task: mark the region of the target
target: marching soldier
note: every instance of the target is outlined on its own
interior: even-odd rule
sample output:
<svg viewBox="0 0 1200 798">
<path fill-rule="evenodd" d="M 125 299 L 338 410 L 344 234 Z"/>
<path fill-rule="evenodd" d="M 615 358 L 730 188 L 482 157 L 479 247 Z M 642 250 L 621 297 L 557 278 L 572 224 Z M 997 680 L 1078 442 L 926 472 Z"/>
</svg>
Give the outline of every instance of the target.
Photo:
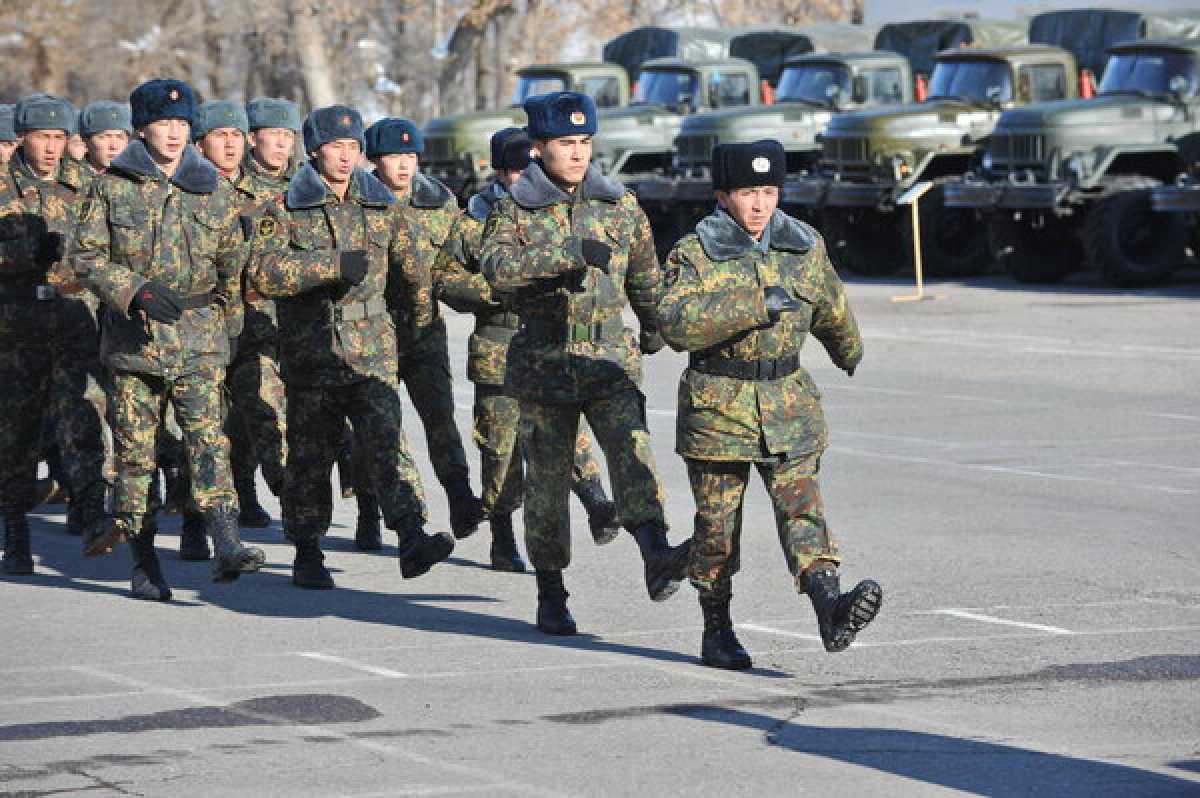
<svg viewBox="0 0 1200 798">
<path fill-rule="evenodd" d="M 18 138 L 14 128 L 14 106 L 10 104 L 0 104 L 0 165 L 6 165 L 18 146 Z"/>
<path fill-rule="evenodd" d="M 779 537 L 798 591 L 811 597 L 825 649 L 843 651 L 875 616 L 882 604 L 882 590 L 875 581 L 865 580 L 845 595 L 839 591 L 839 555 L 825 520 L 816 475 L 828 439 L 817 388 L 799 361 L 799 351 L 808 332 L 820 341 L 835 364 L 851 376 L 863 356 L 862 341 L 842 285 L 830 263 L 820 234 L 776 209 L 786 170 L 785 149 L 776 141 L 766 140 L 753 143 L 720 145 L 713 150 L 713 181 L 719 207 L 676 245 L 666 263 L 666 291 L 657 308 L 663 337 L 675 349 L 689 352 L 689 366 L 680 380 L 676 451 L 685 459 L 697 509 L 689 576 L 697 590 L 704 617 L 702 659 L 709 666 L 731 669 L 749 668 L 752 660 L 736 638 L 730 617 L 731 581 L 739 566 L 743 498 L 752 464 L 762 477 L 773 504 Z"/>
<path fill-rule="evenodd" d="M 598 115 L 591 97 L 571 91 L 533 97 L 525 103 L 529 134 L 540 157 L 528 166 L 487 218 L 481 257 L 482 271 L 493 290 L 519 313 L 522 326 L 511 342 L 506 363 L 505 393 L 519 399 L 528 484 L 525 497 L 526 546 L 538 580 L 537 627 L 548 634 L 574 635 L 577 628 L 568 608 L 562 573 L 570 561 L 569 489 L 579 419 L 585 416 L 606 456 L 620 518 L 637 542 L 644 560 L 647 591 L 654 601 L 666 600 L 684 578 L 690 543 L 669 547 L 661 486 L 655 467 L 640 389 L 641 353 L 661 349 L 653 311 L 663 285 L 648 221 L 631 193 L 589 164 Z M 628 302 L 641 322 L 641 343 L 624 324 L 621 312 Z"/>
<path fill-rule="evenodd" d="M 105 478 L 106 402 L 100 356 L 95 299 L 77 279 L 64 258 L 67 239 L 76 225 L 83 175 L 65 159 L 66 141 L 75 125 L 75 110 L 64 100 L 48 94 L 34 94 L 19 101 L 14 110 L 14 130 L 23 140 L 0 176 L 0 224 L 7 234 L 0 244 L 0 416 L 0 502 L 5 528 L 4 570 L 11 574 L 30 574 L 33 568 L 26 512 L 33 506 L 40 437 L 47 412 L 52 419 L 72 499 L 71 518 L 86 538 L 104 537 L 112 526 L 104 508 L 109 485 Z"/>
<path fill-rule="evenodd" d="M 482 518 L 482 505 L 471 489 L 466 457 L 454 413 L 454 399 L 445 322 L 432 295 L 431 272 L 434 261 L 460 213 L 455 197 L 444 185 L 419 171 L 419 157 L 425 148 L 421 131 L 410 121 L 401 119 L 382 119 L 366 130 L 366 155 L 375 165 L 375 175 L 395 194 L 412 229 L 417 262 L 414 270 L 421 280 L 422 303 L 432 308 L 433 317 L 424 323 L 411 318 L 393 290 L 388 292 L 389 304 L 395 322 L 399 352 L 399 374 L 423 423 L 434 470 L 448 497 L 451 525 L 456 538 L 466 538 L 475 532 Z M 360 506 L 364 511 L 362 486 L 357 486 Z"/>
<path fill-rule="evenodd" d="M 237 525 L 237 499 L 230 472 L 228 443 L 222 428 L 221 386 L 229 352 L 229 339 L 241 326 L 240 269 L 245 249 L 238 221 L 237 197 L 213 166 L 191 146 L 189 132 L 197 111 L 193 88 L 178 80 L 152 80 L 137 87 L 129 98 L 136 137 L 95 182 L 84 206 L 73 250 L 74 268 L 105 301 L 102 352 L 112 374 L 115 442 L 118 477 L 113 506 L 117 521 L 112 534 L 92 541 L 87 554 L 101 554 L 127 538 L 133 559 L 132 594 L 138 598 L 165 601 L 172 597 L 154 550 L 155 528 L 147 496 L 156 464 L 156 439 L 166 406 L 172 406 L 186 443 L 193 499 L 202 512 L 216 552 L 212 572 L 215 581 L 232 581 L 242 573 L 256 571 L 266 559 L 261 549 L 242 546 Z"/>
<path fill-rule="evenodd" d="M 290 181 L 285 195 L 266 204 L 255 224 L 251 278 L 258 291 L 275 299 L 279 322 L 279 350 L 288 408 L 288 471 L 284 494 L 285 530 L 296 547 L 293 582 L 300 587 L 322 589 L 334 587 L 319 545 L 332 519 L 331 473 L 347 419 L 370 444 L 363 452 L 388 527 L 398 533 L 400 568 L 405 579 L 419 576 L 450 555 L 455 543 L 451 533 L 427 534 L 423 529 L 426 518 L 420 478 L 402 437 L 402 404 L 398 391 L 396 334 L 384 295 L 389 279 L 415 320 L 427 323 L 431 317 L 430 298 L 408 270 L 416 265 L 406 212 L 379 180 L 357 166 L 365 140 L 360 113 L 342 105 L 313 110 L 303 127 L 305 149 L 311 158 Z"/>
<path fill-rule="evenodd" d="M 520 128 L 507 128 L 491 136 L 491 164 L 496 176 L 495 181 L 468 201 L 466 214 L 461 215 L 434 265 L 435 295 L 457 311 L 476 313 L 476 325 L 468 346 L 467 377 L 475 384 L 474 437 L 480 449 L 483 507 L 493 534 L 490 556 L 493 569 L 520 572 L 526 568 L 517 551 L 511 516 L 521 505 L 525 489 L 524 470 L 518 439 L 520 408 L 517 400 L 503 393 L 506 351 L 520 324 L 516 313 L 495 299 L 478 266 L 484 223 L 495 205 L 531 162 L 532 143 Z M 616 509 L 604 493 L 599 464 L 591 452 L 591 437 L 581 423 L 575 447 L 572 488 L 587 510 L 592 533 L 597 544 L 609 543 L 617 537 Z"/>
<path fill-rule="evenodd" d="M 79 115 L 79 130 L 86 147 L 86 155 L 80 162 L 85 170 L 93 177 L 106 171 L 111 163 L 126 147 L 133 132 L 129 108 L 125 105 L 111 101 L 97 101 L 86 105 Z"/>
</svg>

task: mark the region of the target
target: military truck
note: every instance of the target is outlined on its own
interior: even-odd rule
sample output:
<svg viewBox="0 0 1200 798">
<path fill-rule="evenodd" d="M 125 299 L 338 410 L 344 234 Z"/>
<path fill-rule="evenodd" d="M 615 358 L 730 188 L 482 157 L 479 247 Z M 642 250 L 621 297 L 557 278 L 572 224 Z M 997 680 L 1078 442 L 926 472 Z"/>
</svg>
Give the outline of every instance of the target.
<svg viewBox="0 0 1200 798">
<path fill-rule="evenodd" d="M 913 104 L 880 108 L 833 116 L 822 136 L 822 152 L 817 174 L 789 180 L 784 193 L 785 203 L 815 212 L 837 263 L 862 274 L 887 274 L 911 263 L 911 228 L 908 214 L 896 214 L 896 200 L 919 181 L 932 181 L 935 187 L 920 201 L 922 258 L 930 275 L 977 274 L 990 264 L 984 227 L 972 213 L 946 208 L 943 201 L 944 182 L 967 173 L 1000 114 L 1007 108 L 1039 101 L 1077 96 L 1078 84 L 1073 54 L 1057 47 L 1024 44 L 1024 25 L 973 20 L 934 20 L 883 26 L 876 40 L 877 48 L 887 44 L 907 50 L 913 71 L 930 68 L 927 100 Z M 960 45 L 924 57 L 935 46 L 956 42 Z"/>
<path fill-rule="evenodd" d="M 1026 282 L 1058 281 L 1083 263 L 1119 286 L 1146 286 L 1163 280 L 1184 260 L 1189 234 L 1186 216 L 1153 212 L 1152 191 L 1168 183 L 1200 158 L 1200 101 L 1196 98 L 1200 73 L 1200 19 L 1182 13 L 1167 17 L 1128 12 L 1090 11 L 1091 25 L 1134 39 L 1109 48 L 1109 57 L 1095 99 L 1038 104 L 1003 114 L 974 173 L 958 185 L 947 187 L 946 202 L 953 207 L 987 212 L 992 251 L 1016 279 Z M 1136 39 L 1138 35 L 1166 33 L 1192 37 L 1172 39 Z"/>
</svg>

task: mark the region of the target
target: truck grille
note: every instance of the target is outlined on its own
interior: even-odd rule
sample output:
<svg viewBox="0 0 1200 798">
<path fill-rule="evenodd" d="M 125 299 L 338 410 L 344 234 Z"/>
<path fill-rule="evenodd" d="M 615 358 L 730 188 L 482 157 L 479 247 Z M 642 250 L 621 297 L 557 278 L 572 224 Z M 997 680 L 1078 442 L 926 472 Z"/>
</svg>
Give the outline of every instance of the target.
<svg viewBox="0 0 1200 798">
<path fill-rule="evenodd" d="M 425 157 L 429 160 L 449 160 L 452 158 L 451 147 L 451 140 L 446 138 L 427 138 L 425 144 Z"/>
<path fill-rule="evenodd" d="M 993 159 L 997 162 L 1013 165 L 1041 165 L 1045 158 L 1045 137 L 1038 135 L 998 135 L 993 139 L 992 148 Z"/>
<path fill-rule="evenodd" d="M 710 163 L 712 149 L 716 142 L 716 137 L 711 135 L 689 135 L 677 137 L 676 142 L 678 156 L 681 161 Z"/>
<path fill-rule="evenodd" d="M 862 137 L 826 137 L 823 142 L 823 158 L 826 163 L 834 165 L 841 165 L 862 166 L 868 164 L 868 153 L 869 149 L 867 139 Z"/>
</svg>

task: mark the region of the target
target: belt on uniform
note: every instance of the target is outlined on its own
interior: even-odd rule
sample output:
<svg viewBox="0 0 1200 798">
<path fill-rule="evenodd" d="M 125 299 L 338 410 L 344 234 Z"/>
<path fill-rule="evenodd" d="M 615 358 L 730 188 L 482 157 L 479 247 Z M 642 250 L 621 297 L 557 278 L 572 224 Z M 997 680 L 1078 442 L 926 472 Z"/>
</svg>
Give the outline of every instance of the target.
<svg viewBox="0 0 1200 798">
<path fill-rule="evenodd" d="M 387 313 L 386 301 L 381 298 L 376 298 L 363 302 L 354 302 L 332 306 L 332 313 L 335 322 L 341 322 L 360 321 Z"/>
<path fill-rule="evenodd" d="M 519 329 L 534 338 L 552 342 L 592 342 L 618 336 L 624 329 L 624 323 L 621 317 L 617 316 L 599 322 L 585 323 L 550 322 L 538 319 L 523 320 Z"/>
<path fill-rule="evenodd" d="M 205 293 L 181 297 L 180 308 L 184 310 L 193 309 L 198 309 L 206 307 L 213 303 L 215 295 L 213 291 Z"/>
<path fill-rule="evenodd" d="M 800 369 L 799 354 L 795 353 L 771 359 L 749 360 L 712 356 L 705 356 L 694 353 L 689 356 L 689 368 L 700 373 L 746 380 L 763 381 L 781 379 L 790 375 Z"/>
<path fill-rule="evenodd" d="M 492 313 L 480 313 L 477 317 L 477 327 L 499 327 L 517 331 L 520 325 L 520 316 L 516 313 L 500 311 Z"/>
<path fill-rule="evenodd" d="M 0 301 L 28 300 L 37 301 L 49 301 L 64 296 L 74 296 L 87 290 L 79 283 L 70 283 L 58 286 L 47 284 L 43 284 L 31 286 L 8 286 L 0 285 Z"/>
</svg>

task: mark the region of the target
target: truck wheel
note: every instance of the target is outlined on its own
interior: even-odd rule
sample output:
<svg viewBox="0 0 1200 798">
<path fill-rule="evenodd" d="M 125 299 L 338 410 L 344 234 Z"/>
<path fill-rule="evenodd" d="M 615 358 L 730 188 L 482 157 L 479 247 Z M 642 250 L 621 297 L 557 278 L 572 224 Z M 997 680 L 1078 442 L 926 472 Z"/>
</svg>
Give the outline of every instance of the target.
<svg viewBox="0 0 1200 798">
<path fill-rule="evenodd" d="M 987 226 L 974 209 L 950 208 L 944 204 L 944 184 L 937 184 L 919 200 L 923 270 L 926 277 L 948 277 L 980 275 L 989 271 L 992 261 L 987 242 Z M 897 209 L 903 219 L 905 254 L 910 261 L 913 251 L 911 209 L 903 207 Z"/>
<path fill-rule="evenodd" d="M 1044 284 L 1058 282 L 1068 275 L 1083 259 L 1083 249 L 1076 233 L 1069 224 L 1054 217 L 1033 217 L 1029 212 L 1022 219 L 1014 219 L 1012 214 L 1002 212 L 993 216 L 989 224 L 989 241 L 993 256 L 1017 282 Z"/>
<path fill-rule="evenodd" d="M 1122 287 L 1139 287 L 1153 285 L 1166 279 L 1174 268 L 1184 261 L 1189 234 L 1187 216 L 1182 214 L 1153 212 L 1151 205 L 1151 190 L 1159 182 L 1146 178 L 1138 178 L 1114 187 L 1113 191 L 1097 202 L 1088 215 L 1084 238 L 1088 263 L 1109 282 Z"/>
<path fill-rule="evenodd" d="M 894 274 L 908 261 L 900 251 L 902 237 L 897 229 L 894 215 L 886 215 L 872 209 L 848 208 L 825 208 L 820 215 L 819 230 L 825 238 L 832 262 L 840 270 L 845 269 L 863 276 L 882 276 Z"/>
</svg>

